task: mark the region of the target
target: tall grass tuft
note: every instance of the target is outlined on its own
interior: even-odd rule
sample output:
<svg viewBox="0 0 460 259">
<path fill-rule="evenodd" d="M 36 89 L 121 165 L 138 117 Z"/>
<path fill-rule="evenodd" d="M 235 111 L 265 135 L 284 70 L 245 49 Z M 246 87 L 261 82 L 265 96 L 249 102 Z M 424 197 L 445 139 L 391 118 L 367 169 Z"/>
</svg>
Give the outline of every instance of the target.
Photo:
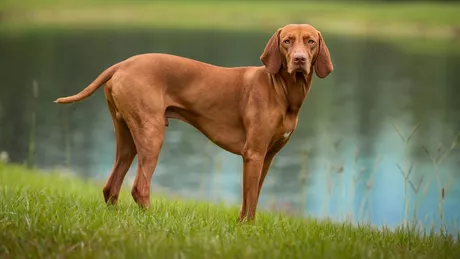
<svg viewBox="0 0 460 259">
<path fill-rule="evenodd" d="M 460 132 L 458 132 L 451 144 L 449 148 L 444 152 L 442 152 L 441 144 L 438 148 L 436 155 L 432 155 L 427 148 L 423 146 L 424 151 L 430 159 L 434 167 L 434 172 L 436 179 L 438 190 L 438 212 L 441 222 L 441 230 L 447 231 L 447 226 L 444 217 L 444 212 L 443 208 L 444 200 L 446 194 L 446 190 L 451 186 L 445 186 L 444 182 L 441 180 L 439 166 L 443 164 L 444 161 L 448 158 L 451 153 L 457 146 L 460 136 Z M 448 181 L 451 185 L 453 181 Z"/>
<path fill-rule="evenodd" d="M 350 190 L 350 206 L 348 214 L 349 214 L 349 221 L 353 222 L 355 220 L 355 212 L 354 214 L 355 208 L 355 194 L 356 188 L 365 171 L 365 167 L 359 167 L 358 161 L 359 163 L 360 152 L 359 148 L 356 148 L 354 155 L 354 159 L 353 168 L 351 175 L 351 182 L 352 184 Z"/>
<path fill-rule="evenodd" d="M 62 110 L 63 112 L 62 121 L 64 140 L 65 157 L 65 161 L 64 163 L 66 167 L 70 167 L 71 161 L 71 135 L 70 128 L 69 123 L 70 125 L 69 118 L 69 111 L 68 113 L 69 108 L 68 106 L 64 106 Z"/>
<path fill-rule="evenodd" d="M 307 198 L 308 192 L 307 194 L 308 188 L 307 189 L 308 171 L 308 148 L 306 147 L 301 150 L 299 160 L 300 160 L 300 164 L 299 177 L 298 175 L 299 182 L 301 189 L 299 193 L 299 201 L 300 207 L 299 205 L 298 213 L 302 215 L 305 215 L 305 209 L 307 206 Z"/>
<path fill-rule="evenodd" d="M 32 85 L 32 89 L 33 99 L 32 103 L 31 122 L 29 135 L 28 156 L 27 163 L 28 167 L 34 167 L 35 165 L 35 145 L 36 123 L 36 111 L 37 107 L 36 103 L 39 93 L 39 89 L 38 84 L 36 80 L 33 80 Z"/>
<path fill-rule="evenodd" d="M 413 162 L 411 162 L 411 164 L 409 168 L 407 166 L 408 162 L 407 161 L 407 148 L 410 141 L 413 136 L 417 131 L 419 128 L 420 124 L 417 124 L 407 138 L 404 135 L 395 123 L 393 125 L 401 138 L 403 142 L 404 146 L 403 147 L 403 165 L 402 169 L 401 167 L 397 162 L 397 167 L 401 172 L 403 176 L 404 180 L 404 210 L 403 223 L 406 224 L 408 223 L 409 207 L 408 187 L 409 177 L 412 171 L 413 167 Z"/>
<path fill-rule="evenodd" d="M 374 164 L 372 168 L 368 174 L 368 178 L 366 182 L 365 183 L 365 194 L 362 198 L 358 212 L 358 219 L 361 221 L 366 221 L 366 218 L 369 223 L 370 223 L 372 218 L 372 198 L 371 200 L 372 189 L 374 186 L 374 180 L 373 180 L 375 172 L 376 172 L 380 164 L 381 160 L 379 156 L 378 155 L 375 159 Z M 366 213 L 365 208 L 367 204 L 368 211 L 367 209 L 367 218 L 365 214 Z M 366 169 L 367 168 L 363 168 L 363 176 Z"/>
</svg>

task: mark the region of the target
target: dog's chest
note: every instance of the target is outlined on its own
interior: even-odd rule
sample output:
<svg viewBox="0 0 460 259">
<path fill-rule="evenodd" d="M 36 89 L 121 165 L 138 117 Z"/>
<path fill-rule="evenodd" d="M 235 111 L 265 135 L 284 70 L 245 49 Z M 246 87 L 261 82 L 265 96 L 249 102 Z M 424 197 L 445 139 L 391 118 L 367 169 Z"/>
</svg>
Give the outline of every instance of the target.
<svg viewBox="0 0 460 259">
<path fill-rule="evenodd" d="M 274 140 L 277 141 L 286 141 L 292 134 L 296 127 L 297 123 L 297 116 L 292 116 L 286 115 L 283 120 L 280 121 L 280 123 L 277 127 L 276 133 L 274 136 Z"/>
<path fill-rule="evenodd" d="M 286 129 L 283 125 L 283 127 L 278 128 L 277 132 L 273 137 L 270 144 L 270 148 L 282 144 L 280 145 L 284 145 L 288 140 L 292 134 L 294 130 L 292 129 Z"/>
<path fill-rule="evenodd" d="M 291 131 L 286 131 L 282 136 L 282 137 L 284 140 L 288 138 L 290 138 L 288 137 L 292 134 L 293 130 L 289 130 Z"/>
<path fill-rule="evenodd" d="M 288 138 L 296 128 L 298 120 L 298 112 L 288 112 L 285 116 L 282 123 L 283 134 L 283 138 Z"/>
</svg>

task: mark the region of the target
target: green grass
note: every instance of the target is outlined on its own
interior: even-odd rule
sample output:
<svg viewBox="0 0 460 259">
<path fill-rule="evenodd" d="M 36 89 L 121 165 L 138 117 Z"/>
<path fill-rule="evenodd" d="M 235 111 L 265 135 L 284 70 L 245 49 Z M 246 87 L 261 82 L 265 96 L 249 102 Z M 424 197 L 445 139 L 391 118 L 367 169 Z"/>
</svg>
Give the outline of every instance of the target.
<svg viewBox="0 0 460 259">
<path fill-rule="evenodd" d="M 56 173 L 44 173 L 18 166 L 0 164 L 0 258 L 224 258 L 431 258 L 457 258 L 460 254 L 460 246 L 457 240 L 449 236 L 437 235 L 431 232 L 421 236 L 416 228 L 400 228 L 394 231 L 387 229 L 378 229 L 367 226 L 355 226 L 311 219 L 296 218 L 267 212 L 259 213 L 254 224 L 240 224 L 236 222 L 238 208 L 188 201 L 182 201 L 159 197 L 153 198 L 151 210 L 144 212 L 139 210 L 129 196 L 129 192 L 123 190 L 119 209 L 109 208 L 103 204 L 100 184 Z"/>
<path fill-rule="evenodd" d="M 10 31 L 27 30 L 39 28 L 59 28 L 70 29 L 80 27 L 103 28 L 111 27 L 122 28 L 138 27 L 143 28 L 165 28 L 198 29 L 259 30 L 271 31 L 288 23 L 310 23 L 324 32 L 331 33 L 353 35 L 375 35 L 383 38 L 390 37 L 413 37 L 446 38 L 458 37 L 460 25 L 460 20 L 457 15 L 460 11 L 460 4 L 456 3 L 372 3 L 358 2 L 354 3 L 338 1 L 245 1 L 153 1 L 137 0 L 133 1 L 121 0 L 112 1 L 102 0 L 91 1 L 87 0 L 78 1 L 60 0 L 55 1 L 45 0 L 34 1 L 30 0 L 19 1 L 5 0 L 0 5 L 2 23 L 0 23 L 0 29 Z"/>
</svg>

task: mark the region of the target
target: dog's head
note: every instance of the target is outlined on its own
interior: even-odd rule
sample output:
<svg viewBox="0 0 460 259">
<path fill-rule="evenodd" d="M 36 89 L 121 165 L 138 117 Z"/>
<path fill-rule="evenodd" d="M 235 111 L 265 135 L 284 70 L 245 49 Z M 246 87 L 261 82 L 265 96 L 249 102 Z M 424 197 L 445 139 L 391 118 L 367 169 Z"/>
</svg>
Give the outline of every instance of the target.
<svg viewBox="0 0 460 259">
<path fill-rule="evenodd" d="M 279 73 L 280 69 L 285 69 L 289 74 L 300 73 L 308 75 L 312 72 L 312 66 L 319 78 L 323 78 L 329 75 L 333 69 L 329 51 L 320 32 L 310 25 L 306 24 L 291 24 L 277 30 L 268 42 L 260 59 L 267 69 L 268 73 L 275 74 Z"/>
</svg>

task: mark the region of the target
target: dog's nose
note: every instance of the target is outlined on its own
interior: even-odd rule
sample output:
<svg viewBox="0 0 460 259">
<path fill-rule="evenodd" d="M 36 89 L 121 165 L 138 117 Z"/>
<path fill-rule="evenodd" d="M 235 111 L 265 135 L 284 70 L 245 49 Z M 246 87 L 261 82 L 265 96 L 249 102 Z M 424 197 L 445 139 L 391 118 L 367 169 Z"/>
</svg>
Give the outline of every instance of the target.
<svg viewBox="0 0 460 259">
<path fill-rule="evenodd" d="M 297 63 L 305 63 L 306 61 L 306 56 L 302 53 L 295 53 L 294 56 L 294 62 Z"/>
</svg>

